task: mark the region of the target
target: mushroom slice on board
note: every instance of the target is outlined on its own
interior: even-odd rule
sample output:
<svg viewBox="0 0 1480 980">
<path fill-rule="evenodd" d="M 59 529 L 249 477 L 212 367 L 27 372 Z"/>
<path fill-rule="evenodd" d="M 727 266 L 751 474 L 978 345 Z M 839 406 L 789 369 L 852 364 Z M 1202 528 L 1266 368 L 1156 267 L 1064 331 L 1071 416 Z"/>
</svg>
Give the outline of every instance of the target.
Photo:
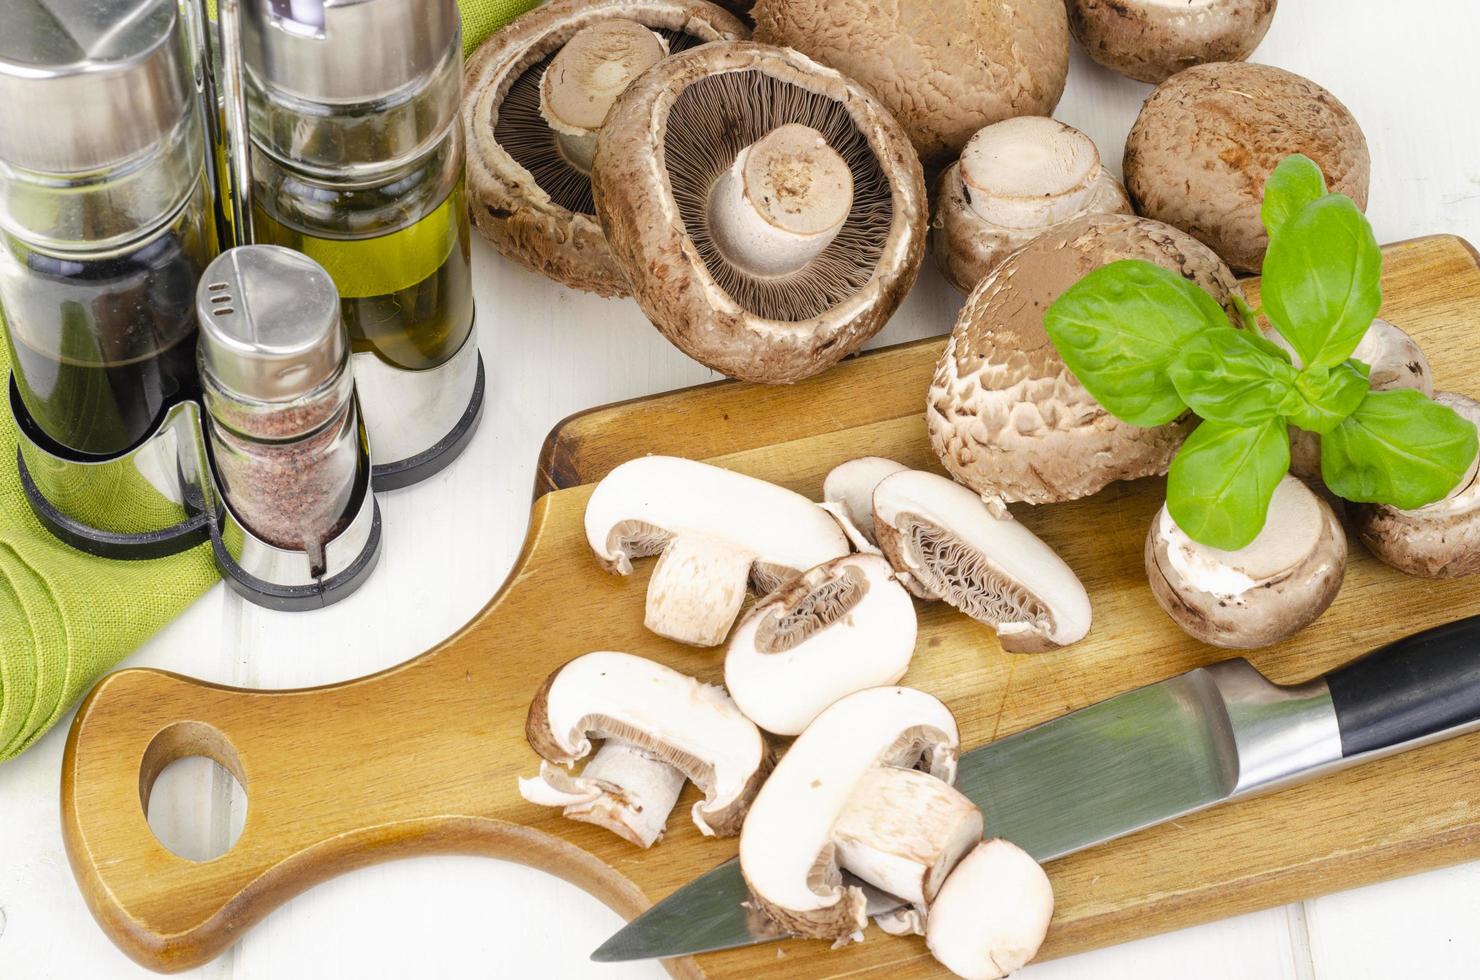
<svg viewBox="0 0 1480 980">
<path fill-rule="evenodd" d="M 1286 475 L 1273 492 L 1264 527 L 1252 543 L 1237 551 L 1225 551 L 1199 544 L 1186 535 L 1163 507 L 1152 523 L 1145 545 L 1145 564 L 1153 595 L 1166 613 L 1190 636 L 1217 647 L 1251 649 L 1278 643 L 1315 621 L 1335 599 L 1343 580 L 1347 554 L 1346 536 L 1332 508 L 1296 477 Z"/>
<path fill-rule="evenodd" d="M 520 794 L 535 804 L 565 807 L 564 816 L 602 826 L 645 848 L 659 838 L 685 779 L 693 781 L 705 795 L 692 809 L 693 821 L 705 835 L 731 836 L 738 831 L 746 811 L 769 770 L 772 758 L 762 735 L 723 691 L 658 663 L 622 652 L 596 652 L 574 659 L 552 673 L 532 701 L 526 721 L 526 740 L 544 760 L 538 778 L 520 779 Z M 571 776 L 560 769 L 592 754 L 592 738 L 606 740 L 580 774 Z"/>
<path fill-rule="evenodd" d="M 620 98 L 601 130 L 593 182 L 597 212 L 616 259 L 646 315 L 673 344 L 708 367 L 747 381 L 791 383 L 816 374 L 855 350 L 881 328 L 915 282 L 926 241 L 926 197 L 920 167 L 903 132 L 882 105 L 857 84 L 793 51 L 735 41 L 710 44 L 673 55 L 634 82 Z"/>
<path fill-rule="evenodd" d="M 1244 61 L 1263 39 L 1275 14 L 1277 0 L 1118 0 L 1112 4 L 1096 0 L 1067 0 L 1069 29 L 1091 58 L 1103 66 L 1134 79 L 1154 84 L 1197 63 Z"/>
<path fill-rule="evenodd" d="M 569 286 L 609 296 L 628 294 L 625 276 L 613 260 L 595 216 L 589 174 L 596 133 L 614 99 L 631 79 L 664 55 L 718 39 L 749 36 L 746 27 L 730 13 L 702 0 L 555 0 L 517 18 L 483 44 L 467 66 L 463 116 L 468 152 L 469 207 L 476 227 L 506 257 Z"/>
<path fill-rule="evenodd" d="M 879 482 L 886 477 L 909 468 L 898 462 L 880 457 L 861 457 L 842 463 L 830 470 L 824 481 L 822 507 L 836 518 L 856 550 L 868 554 L 880 554 L 874 533 L 873 514 L 873 493 Z"/>
<path fill-rule="evenodd" d="M 1003 651 L 1023 653 L 1042 652 L 1075 643 L 1086 635 L 1092 622 L 1088 595 L 1076 575 L 1050 547 L 1012 517 L 1003 506 L 993 509 L 969 490 L 944 477 L 921 471 L 911 471 L 886 478 L 876 489 L 874 499 L 875 525 L 880 545 L 905 584 L 922 597 L 939 598 L 996 631 Z"/>
<path fill-rule="evenodd" d="M 1319 165 L 1331 190 L 1351 197 L 1359 208 L 1366 208 L 1370 168 L 1368 145 L 1353 115 L 1335 96 L 1310 80 L 1272 66 L 1233 62 L 1194 66 L 1167 79 L 1146 100 L 1126 141 L 1123 170 L 1126 187 L 1139 213 L 1181 228 L 1208 246 L 1237 271 L 1258 273 L 1269 241 L 1261 216 L 1263 187 L 1281 159 L 1302 152 Z"/>
<path fill-rule="evenodd" d="M 1162 427 L 1144 428 L 1123 423 L 1108 413 L 1079 383 L 1061 359 L 1043 327 L 1043 312 L 1067 289 L 1095 268 L 1123 259 L 1143 259 L 1176 272 L 1208 291 L 1222 306 L 1235 326 L 1241 324 L 1232 298 L 1240 291 L 1231 271 L 1211 251 L 1183 232 L 1162 223 L 1126 215 L 1096 214 L 1055 227 L 1008 257 L 972 291 L 938 363 L 927 401 L 927 423 L 933 447 L 950 475 L 982 495 L 1037 504 L 1075 499 L 1095 493 L 1113 481 L 1163 474 L 1195 420 L 1190 415 Z"/>
<path fill-rule="evenodd" d="M 1131 213 L 1130 203 L 1119 180 L 1101 163 L 1097 147 L 1087 135 L 1052 118 L 1026 115 L 981 129 L 968 142 L 959 160 L 941 175 L 935 216 L 932 222 L 932 250 L 941 272 L 957 289 L 968 293 L 1011 252 L 1053 227 L 1088 213 Z"/>
<path fill-rule="evenodd" d="M 948 868 L 981 837 L 981 812 L 952 788 L 959 751 L 959 735 L 953 714 L 938 699 L 922 691 L 903 687 L 876 687 L 850 694 L 826 708 L 792 744 L 756 797 L 739 838 L 741 869 L 756 905 L 784 929 L 802 936 L 847 942 L 866 927 L 866 902 L 862 889 L 842 884 L 842 867 L 902 899 L 929 901 Z M 851 854 L 859 867 L 846 863 Z"/>
<path fill-rule="evenodd" d="M 1347 513 L 1364 545 L 1380 560 L 1408 574 L 1429 578 L 1455 578 L 1480 572 L 1480 479 L 1477 475 L 1477 464 L 1472 464 L 1469 472 L 1444 499 L 1415 510 L 1401 510 L 1387 505 L 1348 503 Z M 1435 401 L 1449 407 L 1473 424 L 1480 426 L 1480 403 L 1464 395 L 1445 392 L 1437 395 Z"/>
<path fill-rule="evenodd" d="M 645 625 L 659 635 L 698 647 L 722 644 L 738 614 L 752 579 L 759 593 L 770 592 L 808 569 L 851 552 L 846 537 L 833 518 L 807 498 L 765 481 L 699 462 L 673 457 L 647 456 L 619 465 L 599 482 L 586 506 L 585 523 L 589 545 L 607 571 L 625 575 L 632 571 L 632 559 L 661 554 L 648 585 Z"/>
<path fill-rule="evenodd" d="M 1030 855 L 1004 839 L 981 842 L 961 860 L 947 878 L 929 912 L 925 928 L 926 942 L 933 956 L 954 974 L 967 980 L 999 980 L 1015 972 L 1036 956 L 1052 919 L 1054 896 L 1048 877 Z"/>
<path fill-rule="evenodd" d="M 730 694 L 745 715 L 766 731 L 785 736 L 799 735 L 822 710 L 841 697 L 861 689 L 896 683 L 906 672 L 915 647 L 917 627 L 914 605 L 886 560 L 876 555 L 850 555 L 819 565 L 763 599 L 752 608 L 732 634 L 725 661 L 725 682 Z"/>
</svg>

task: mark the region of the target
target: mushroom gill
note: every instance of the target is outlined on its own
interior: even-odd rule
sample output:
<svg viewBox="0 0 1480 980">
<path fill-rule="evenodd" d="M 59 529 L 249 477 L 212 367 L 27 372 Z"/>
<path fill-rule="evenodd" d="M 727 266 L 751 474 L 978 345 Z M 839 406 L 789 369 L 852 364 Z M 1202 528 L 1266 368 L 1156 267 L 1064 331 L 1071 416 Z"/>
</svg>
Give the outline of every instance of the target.
<svg viewBox="0 0 1480 980">
<path fill-rule="evenodd" d="M 829 574 L 825 567 L 810 571 L 790 587 L 791 595 L 781 597 L 783 605 L 764 619 L 756 631 L 756 649 L 767 654 L 782 653 L 792 649 L 817 632 L 847 615 L 868 592 L 868 581 L 858 567 L 845 567 L 840 574 Z"/>
<path fill-rule="evenodd" d="M 900 518 L 905 546 L 916 559 L 911 565 L 911 572 L 929 592 L 946 600 L 975 620 L 995 625 L 1007 623 L 1029 623 L 1035 633 L 1050 634 L 1056 629 L 1051 611 L 1041 600 L 994 563 L 990 558 L 945 529 L 917 515 L 901 514 Z"/>
</svg>

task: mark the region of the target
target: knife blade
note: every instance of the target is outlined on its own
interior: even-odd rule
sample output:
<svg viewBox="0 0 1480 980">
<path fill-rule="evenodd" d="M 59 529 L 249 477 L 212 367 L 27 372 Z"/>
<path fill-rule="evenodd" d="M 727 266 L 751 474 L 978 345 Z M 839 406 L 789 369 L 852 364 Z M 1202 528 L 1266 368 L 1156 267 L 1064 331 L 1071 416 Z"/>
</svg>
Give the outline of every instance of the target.
<svg viewBox="0 0 1480 980">
<path fill-rule="evenodd" d="M 1288 686 L 1273 684 L 1243 658 L 1224 661 L 1132 690 L 964 753 L 958 771 L 956 787 L 982 808 L 987 836 L 1011 839 L 1042 863 L 1224 802 L 1266 792 L 1334 770 L 1480 729 L 1480 615 L 1403 638 L 1309 682 Z M 749 894 L 737 861 L 730 860 L 677 890 L 610 937 L 590 958 L 601 963 L 690 955 L 787 938 L 746 905 Z M 870 916 L 901 907 L 905 903 L 868 888 Z"/>
</svg>

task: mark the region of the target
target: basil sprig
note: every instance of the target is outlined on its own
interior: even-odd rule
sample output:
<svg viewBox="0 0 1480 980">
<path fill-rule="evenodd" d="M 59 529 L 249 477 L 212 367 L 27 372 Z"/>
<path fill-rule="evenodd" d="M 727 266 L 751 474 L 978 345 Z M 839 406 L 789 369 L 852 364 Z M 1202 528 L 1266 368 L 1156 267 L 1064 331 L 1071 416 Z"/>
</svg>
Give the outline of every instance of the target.
<svg viewBox="0 0 1480 980">
<path fill-rule="evenodd" d="M 1203 420 L 1183 444 L 1168 473 L 1167 504 L 1171 516 L 1189 537 L 1211 547 L 1234 551 L 1251 543 L 1263 528 L 1273 491 L 1290 466 L 1290 424 L 1321 434 L 1322 478 L 1333 492 L 1347 499 L 1413 509 L 1443 498 L 1467 472 L 1480 447 L 1475 425 L 1415 390 L 1372 392 L 1368 366 L 1351 357 L 1381 307 L 1381 253 L 1367 219 L 1348 197 L 1328 192 L 1320 167 L 1302 154 L 1284 158 L 1266 183 L 1261 217 L 1271 240 L 1263 266 L 1261 312 L 1237 304 L 1245 329 L 1236 328 L 1215 299 L 1195 284 L 1153 263 L 1118 261 L 1091 272 L 1058 298 L 1045 314 L 1045 329 L 1073 375 L 1110 413 L 1130 424 L 1156 427 L 1191 411 Z M 1296 355 L 1296 360 L 1257 332 L 1257 313 L 1263 313 Z"/>
</svg>

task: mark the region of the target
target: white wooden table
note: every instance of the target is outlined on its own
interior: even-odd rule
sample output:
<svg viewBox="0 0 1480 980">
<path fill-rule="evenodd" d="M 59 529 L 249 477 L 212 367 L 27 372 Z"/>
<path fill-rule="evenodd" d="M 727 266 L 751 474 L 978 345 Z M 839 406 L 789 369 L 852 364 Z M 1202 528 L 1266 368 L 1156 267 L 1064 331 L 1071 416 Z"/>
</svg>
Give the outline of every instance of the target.
<svg viewBox="0 0 1480 980">
<path fill-rule="evenodd" d="M 712 375 L 663 341 L 632 304 L 573 293 L 510 265 L 479 242 L 476 261 L 480 340 L 490 377 L 486 418 L 465 458 L 427 484 L 383 497 L 386 548 L 379 568 L 361 592 L 327 611 L 300 615 L 266 612 L 218 586 L 128 661 L 249 687 L 294 687 L 342 680 L 393 665 L 429 647 L 471 618 L 503 581 L 524 536 L 537 451 L 548 430 L 565 415 L 590 406 L 711 380 Z M 274 913 L 219 959 L 189 975 L 198 978 L 419 977 L 427 976 L 649 978 L 664 975 L 658 965 L 595 966 L 585 956 L 622 921 L 586 894 L 544 873 L 488 859 L 437 857 L 366 868 L 319 886 Z M 1480 37 L 1480 5 L 1468 0 L 1285 0 L 1256 59 L 1296 71 L 1323 83 L 1354 110 L 1371 143 L 1373 174 L 1370 215 L 1383 242 L 1443 231 L 1480 238 L 1480 77 L 1473 60 Z M 1477 863 L 1258 913 L 1027 969 L 1031 978 L 1361 978 L 1476 976 L 1480 966 L 1480 867 Z M 112 946 L 91 920 L 70 875 L 59 832 L 58 775 L 66 731 L 64 723 L 20 759 L 0 767 L 0 979 L 147 977 Z M 181 764 L 162 776 L 153 807 L 155 827 L 201 856 L 223 848 L 242 801 L 211 765 Z M 1089 132 L 1117 170 L 1123 139 L 1148 88 L 1099 69 L 1077 54 L 1059 117 Z M 928 264 L 915 293 L 874 344 L 883 345 L 949 331 L 960 300 Z"/>
</svg>

